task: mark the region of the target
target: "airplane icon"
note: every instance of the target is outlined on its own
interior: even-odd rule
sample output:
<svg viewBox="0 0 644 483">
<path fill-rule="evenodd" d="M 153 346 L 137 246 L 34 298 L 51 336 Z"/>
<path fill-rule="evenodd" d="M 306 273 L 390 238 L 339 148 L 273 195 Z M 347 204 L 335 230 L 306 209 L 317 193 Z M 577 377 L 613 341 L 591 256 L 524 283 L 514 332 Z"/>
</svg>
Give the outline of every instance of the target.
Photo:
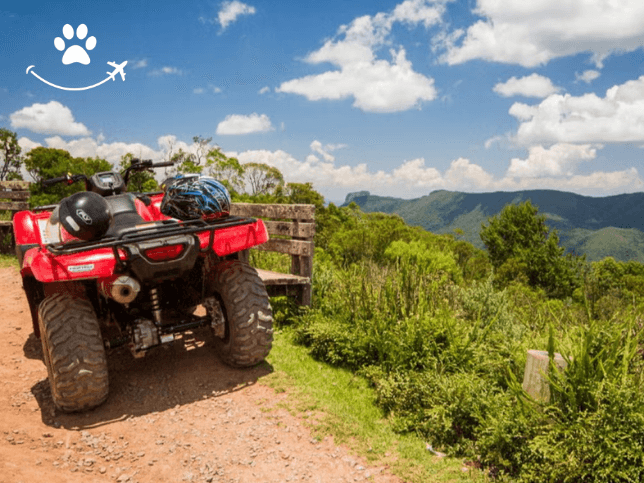
<svg viewBox="0 0 644 483">
<path fill-rule="evenodd" d="M 129 61 L 125 61 L 122 63 L 117 65 L 117 63 L 115 62 L 108 62 L 106 63 L 115 69 L 111 72 L 107 72 L 108 76 L 114 81 L 115 80 L 115 76 L 117 73 L 121 75 L 122 81 L 126 80 L 125 79 L 125 75 L 124 68 L 128 62 Z"/>
</svg>

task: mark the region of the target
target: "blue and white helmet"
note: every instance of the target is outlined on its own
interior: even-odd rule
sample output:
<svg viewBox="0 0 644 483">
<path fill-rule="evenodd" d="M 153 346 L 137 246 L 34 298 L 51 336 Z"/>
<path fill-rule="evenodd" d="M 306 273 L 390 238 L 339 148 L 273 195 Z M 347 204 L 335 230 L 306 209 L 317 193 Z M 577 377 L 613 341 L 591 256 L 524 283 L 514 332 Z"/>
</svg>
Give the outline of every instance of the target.
<svg viewBox="0 0 644 483">
<path fill-rule="evenodd" d="M 223 184 L 209 176 L 194 175 L 179 176 L 167 183 L 160 209 L 162 213 L 168 216 L 182 220 L 202 219 L 215 219 L 225 217 L 230 214 L 231 201 L 229 192 Z"/>
</svg>

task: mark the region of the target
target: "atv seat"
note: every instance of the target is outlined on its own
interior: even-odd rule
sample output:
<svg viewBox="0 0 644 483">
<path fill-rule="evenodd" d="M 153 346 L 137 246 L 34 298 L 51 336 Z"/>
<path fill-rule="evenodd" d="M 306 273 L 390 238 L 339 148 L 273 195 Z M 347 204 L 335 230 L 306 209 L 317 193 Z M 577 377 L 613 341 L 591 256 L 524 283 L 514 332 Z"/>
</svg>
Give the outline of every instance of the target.
<svg viewBox="0 0 644 483">
<path fill-rule="evenodd" d="M 110 196 L 105 198 L 108 203 L 114 219 L 113 223 L 107 232 L 105 236 L 119 237 L 125 230 L 146 222 L 137 211 L 135 201 L 135 196 L 126 192 L 125 194 Z"/>
</svg>

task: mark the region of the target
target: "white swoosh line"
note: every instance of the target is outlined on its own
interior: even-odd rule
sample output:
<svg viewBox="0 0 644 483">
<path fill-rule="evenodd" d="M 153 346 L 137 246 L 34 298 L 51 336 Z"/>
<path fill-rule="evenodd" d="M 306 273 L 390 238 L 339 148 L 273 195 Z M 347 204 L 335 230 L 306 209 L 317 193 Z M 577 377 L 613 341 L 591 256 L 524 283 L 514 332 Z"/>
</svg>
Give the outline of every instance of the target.
<svg viewBox="0 0 644 483">
<path fill-rule="evenodd" d="M 77 91 L 90 89 L 98 86 L 102 84 L 111 79 L 111 76 L 109 76 L 105 79 L 93 85 L 85 87 L 74 88 L 59 86 L 52 83 L 46 80 L 41 77 L 34 71 L 29 72 L 33 66 L 29 66 L 27 69 L 27 73 L 30 73 L 43 82 L 51 86 L 62 90 L 73 91 Z"/>
</svg>

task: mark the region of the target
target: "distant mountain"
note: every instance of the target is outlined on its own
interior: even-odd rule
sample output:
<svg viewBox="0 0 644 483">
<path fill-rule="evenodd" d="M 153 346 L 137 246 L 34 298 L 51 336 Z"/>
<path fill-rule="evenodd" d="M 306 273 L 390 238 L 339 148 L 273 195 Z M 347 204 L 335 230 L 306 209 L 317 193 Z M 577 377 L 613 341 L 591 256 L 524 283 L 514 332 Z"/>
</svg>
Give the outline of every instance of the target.
<svg viewBox="0 0 644 483">
<path fill-rule="evenodd" d="M 486 223 L 488 218 L 500 212 L 506 204 L 517 204 L 528 199 L 539 208 L 539 213 L 545 215 L 549 226 L 558 230 L 562 244 L 570 251 L 580 254 L 586 253 L 589 260 L 599 260 L 609 255 L 619 260 L 635 260 L 644 263 L 644 193 L 625 194 L 599 198 L 552 190 L 534 190 L 514 192 L 468 193 L 439 190 L 417 199 L 407 200 L 397 198 L 376 196 L 364 191 L 347 194 L 344 206 L 354 201 L 364 212 L 380 212 L 400 215 L 408 224 L 420 226 L 435 233 L 452 233 L 456 229 L 464 230 L 463 238 L 480 248 L 484 247 L 479 235 L 482 223 Z"/>
</svg>

